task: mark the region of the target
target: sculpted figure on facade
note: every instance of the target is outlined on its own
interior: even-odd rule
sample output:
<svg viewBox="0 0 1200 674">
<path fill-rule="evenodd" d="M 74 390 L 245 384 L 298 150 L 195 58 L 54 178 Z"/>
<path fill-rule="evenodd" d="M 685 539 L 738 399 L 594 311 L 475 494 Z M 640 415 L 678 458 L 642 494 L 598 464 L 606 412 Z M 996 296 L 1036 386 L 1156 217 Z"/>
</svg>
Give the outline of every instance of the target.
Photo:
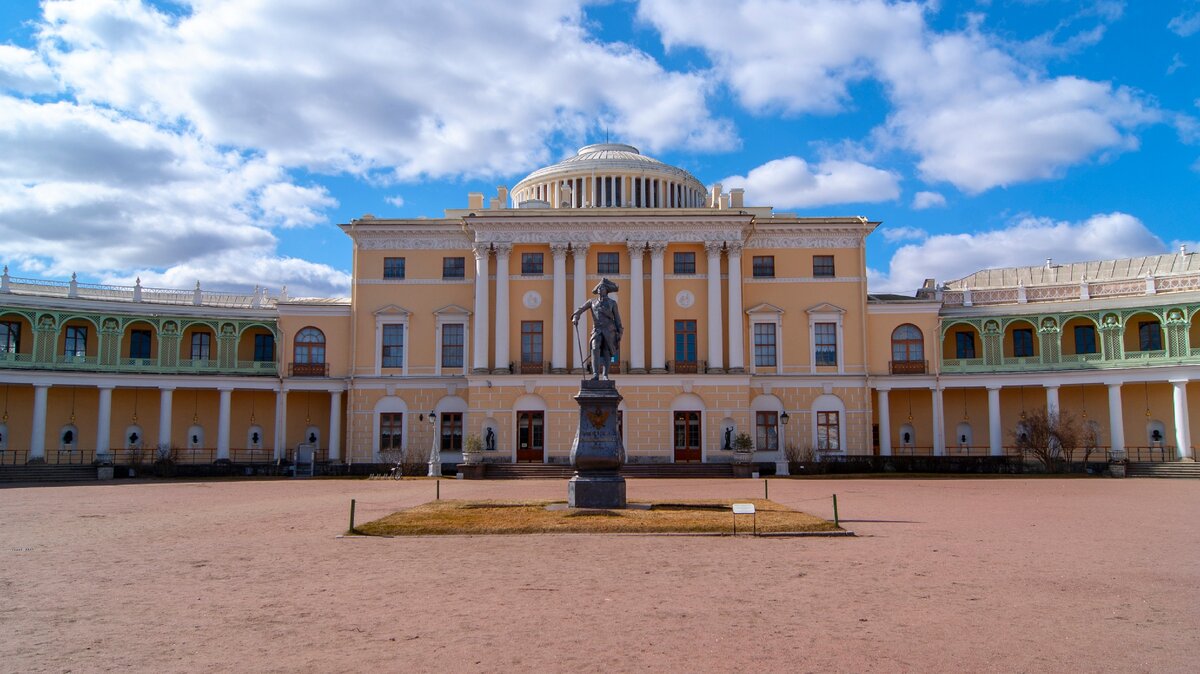
<svg viewBox="0 0 1200 674">
<path fill-rule="evenodd" d="M 609 379 L 609 365 L 613 356 L 619 352 L 620 342 L 624 331 L 616 302 L 607 296 L 619 289 L 616 283 L 604 277 L 592 292 L 600 297 L 585 301 L 572 315 L 572 324 L 577 327 L 580 316 L 586 311 L 590 311 L 593 319 L 593 326 L 590 341 L 593 375 L 592 379 Z"/>
</svg>

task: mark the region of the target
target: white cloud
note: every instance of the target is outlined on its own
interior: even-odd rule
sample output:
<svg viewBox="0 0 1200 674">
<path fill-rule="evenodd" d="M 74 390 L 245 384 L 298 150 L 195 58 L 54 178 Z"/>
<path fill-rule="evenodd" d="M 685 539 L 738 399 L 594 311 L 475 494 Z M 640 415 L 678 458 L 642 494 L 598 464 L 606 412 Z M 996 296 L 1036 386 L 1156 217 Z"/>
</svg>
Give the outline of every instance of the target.
<svg viewBox="0 0 1200 674">
<path fill-rule="evenodd" d="M 1188 37 L 1200 31 L 1200 11 L 1186 11 L 1169 20 L 1168 27 L 1171 31 L 1182 37 Z"/>
<path fill-rule="evenodd" d="M 185 276 L 185 286 L 200 280 L 206 284 L 321 283 L 307 287 L 328 293 L 344 291 L 346 284 L 332 268 L 311 264 L 305 269 L 275 257 L 277 241 L 267 227 L 273 224 L 310 224 L 321 217 L 313 210 L 333 205 L 323 189 L 289 185 L 283 171 L 257 158 L 216 149 L 192 135 L 165 130 L 106 109 L 63 102 L 45 104 L 0 96 L 0 240 L 5 241 L 0 256 L 18 271 L 64 277 L 74 272 L 106 278 L 130 269 L 143 269 L 143 278 Z M 281 272 L 297 273 L 296 279 L 266 275 L 272 265 Z"/>
<path fill-rule="evenodd" d="M 398 208 L 403 207 L 404 203 L 405 203 L 404 198 L 400 195 L 396 195 L 394 196 L 386 197 L 385 202 L 393 206 Z"/>
<path fill-rule="evenodd" d="M 1166 71 L 1166 75 L 1171 75 L 1181 69 L 1186 67 L 1187 65 L 1182 59 L 1181 55 L 1179 53 L 1175 53 L 1171 62 Z"/>
<path fill-rule="evenodd" d="M 936 192 L 920 191 L 915 194 L 912 205 L 912 209 L 921 210 L 937 207 L 944 207 L 948 203 L 942 194 Z"/>
<path fill-rule="evenodd" d="M 813 167 L 800 157 L 790 156 L 768 162 L 751 170 L 746 176 L 729 176 L 720 181 L 726 188 L 744 187 L 747 192 L 747 203 L 770 205 L 780 208 L 799 208 L 851 203 L 887 201 L 899 197 L 898 177 L 893 173 L 854 161 L 844 160 L 826 160 Z"/>
<path fill-rule="evenodd" d="M 1057 176 L 1069 166 L 1137 146 L 1134 128 L 1157 119 L 1157 113 L 1132 90 L 1075 77 L 1049 78 L 1022 64 L 979 31 L 979 19 L 962 32 L 938 33 L 927 26 L 921 4 L 862 0 L 751 0 L 731 8 L 714 0 L 642 0 L 639 14 L 661 31 L 666 46 L 688 45 L 703 48 L 744 106 L 756 112 L 778 108 L 788 112 L 837 111 L 851 104 L 847 89 L 855 82 L 871 78 L 880 81 L 894 108 L 876 137 L 882 144 L 917 153 L 921 174 L 930 181 L 947 182 L 971 194 L 1005 185 Z M 1087 33 L 1083 42 L 1100 39 L 1098 34 Z"/>
<path fill-rule="evenodd" d="M 730 122 L 713 118 L 705 101 L 711 83 L 700 73 L 668 72 L 649 56 L 626 45 L 597 42 L 581 25 L 583 13 L 576 0 L 533 0 L 521 3 L 447 3 L 440 0 L 411 0 L 401 3 L 355 0 L 297 6 L 289 0 L 263 0 L 253 3 L 195 2 L 183 18 L 166 15 L 133 0 L 96 0 L 46 4 L 40 47 L 81 101 L 104 103 L 167 123 L 182 119 L 210 142 L 261 150 L 272 164 L 406 180 L 453 175 L 504 175 L 545 162 L 551 140 L 580 138 L 601 122 L 618 136 L 651 151 L 684 146 L 700 150 L 729 149 L 736 141 Z"/>
<path fill-rule="evenodd" d="M 961 278 L 977 271 L 990 268 L 1039 265 L 1046 257 L 1061 262 L 1115 259 L 1168 252 L 1165 244 L 1136 217 L 1124 213 L 1096 214 L 1085 221 L 1076 223 L 1055 221 L 1045 218 L 1025 217 L 1002 229 L 969 234 L 943 234 L 932 236 L 920 243 L 903 246 L 893 255 L 887 273 L 875 272 L 869 281 L 872 291 L 913 293 L 926 278 L 934 278 L 941 282 Z"/>
<path fill-rule="evenodd" d="M 909 240 L 915 240 L 919 241 L 928 238 L 928 232 L 923 229 L 911 227 L 885 227 L 879 231 L 886 241 L 891 242 L 895 242 Z"/>
<path fill-rule="evenodd" d="M 53 72 L 36 52 L 11 45 L 0 44 L 0 90 L 6 89 L 27 95 L 52 92 L 59 87 Z"/>
<path fill-rule="evenodd" d="M 267 185 L 263 188 L 258 202 L 267 220 L 278 221 L 283 227 L 309 226 L 326 220 L 319 210 L 336 206 L 338 202 L 330 196 L 324 186 L 301 187 L 290 183 L 282 182 Z"/>
</svg>

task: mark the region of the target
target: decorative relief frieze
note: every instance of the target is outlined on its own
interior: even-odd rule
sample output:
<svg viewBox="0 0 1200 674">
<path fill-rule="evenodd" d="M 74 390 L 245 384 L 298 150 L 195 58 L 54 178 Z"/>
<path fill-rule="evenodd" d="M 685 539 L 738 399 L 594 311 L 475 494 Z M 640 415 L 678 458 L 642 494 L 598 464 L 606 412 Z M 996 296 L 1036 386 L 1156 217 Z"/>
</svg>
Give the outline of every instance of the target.
<svg viewBox="0 0 1200 674">
<path fill-rule="evenodd" d="M 863 242 L 863 237 L 856 235 L 807 235 L 793 236 L 753 235 L 744 245 L 749 248 L 775 249 L 798 248 L 853 248 L 861 246 Z"/>
<path fill-rule="evenodd" d="M 465 236 L 441 237 L 402 237 L 404 236 L 358 238 L 357 242 L 360 249 L 367 250 L 466 250 L 472 248 L 472 241 Z"/>
</svg>

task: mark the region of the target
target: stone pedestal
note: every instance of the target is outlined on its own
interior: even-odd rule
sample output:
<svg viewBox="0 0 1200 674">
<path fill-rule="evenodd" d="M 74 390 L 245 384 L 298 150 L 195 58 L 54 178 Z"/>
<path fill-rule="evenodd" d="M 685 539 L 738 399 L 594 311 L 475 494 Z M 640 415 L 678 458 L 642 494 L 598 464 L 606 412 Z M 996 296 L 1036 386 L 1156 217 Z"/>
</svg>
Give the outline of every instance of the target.
<svg viewBox="0 0 1200 674">
<path fill-rule="evenodd" d="M 457 471 L 461 479 L 476 480 L 484 479 L 486 468 L 485 464 L 480 463 L 463 463 L 457 464 Z"/>
<path fill-rule="evenodd" d="M 614 381 L 582 380 L 579 393 L 574 397 L 580 406 L 579 425 L 572 445 L 571 461 L 577 472 L 568 483 L 568 506 L 575 508 L 601 508 L 610 509 L 626 507 L 626 482 L 619 472 L 624 456 L 624 450 L 617 424 L 617 409 L 621 399 Z"/>
</svg>

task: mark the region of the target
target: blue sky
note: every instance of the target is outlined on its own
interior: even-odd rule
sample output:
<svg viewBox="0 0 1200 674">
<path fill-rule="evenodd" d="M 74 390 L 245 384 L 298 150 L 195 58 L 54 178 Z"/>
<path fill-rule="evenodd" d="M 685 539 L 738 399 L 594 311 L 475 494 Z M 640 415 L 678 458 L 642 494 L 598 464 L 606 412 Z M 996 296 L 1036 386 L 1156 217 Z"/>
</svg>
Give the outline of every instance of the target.
<svg viewBox="0 0 1200 674">
<path fill-rule="evenodd" d="M 911 293 L 926 276 L 948 281 L 985 267 L 1143 255 L 1200 247 L 1200 0 L 1169 2 L 974 0 L 917 3 L 838 0 L 751 0 L 741 3 L 699 0 L 471 2 L 377 1 L 144 2 L 129 0 L 42 3 L 10 0 L 0 6 L 0 257 L 13 274 L 123 283 L 139 276 L 150 286 L 289 287 L 293 294 L 340 295 L 348 291 L 350 243 L 334 225 L 366 213 L 389 217 L 435 216 L 466 205 L 466 193 L 514 184 L 530 171 L 607 137 L 689 170 L 703 182 L 746 187 L 746 202 L 804 215 L 863 215 L 885 223 L 867 242 L 872 289 Z"/>
</svg>

